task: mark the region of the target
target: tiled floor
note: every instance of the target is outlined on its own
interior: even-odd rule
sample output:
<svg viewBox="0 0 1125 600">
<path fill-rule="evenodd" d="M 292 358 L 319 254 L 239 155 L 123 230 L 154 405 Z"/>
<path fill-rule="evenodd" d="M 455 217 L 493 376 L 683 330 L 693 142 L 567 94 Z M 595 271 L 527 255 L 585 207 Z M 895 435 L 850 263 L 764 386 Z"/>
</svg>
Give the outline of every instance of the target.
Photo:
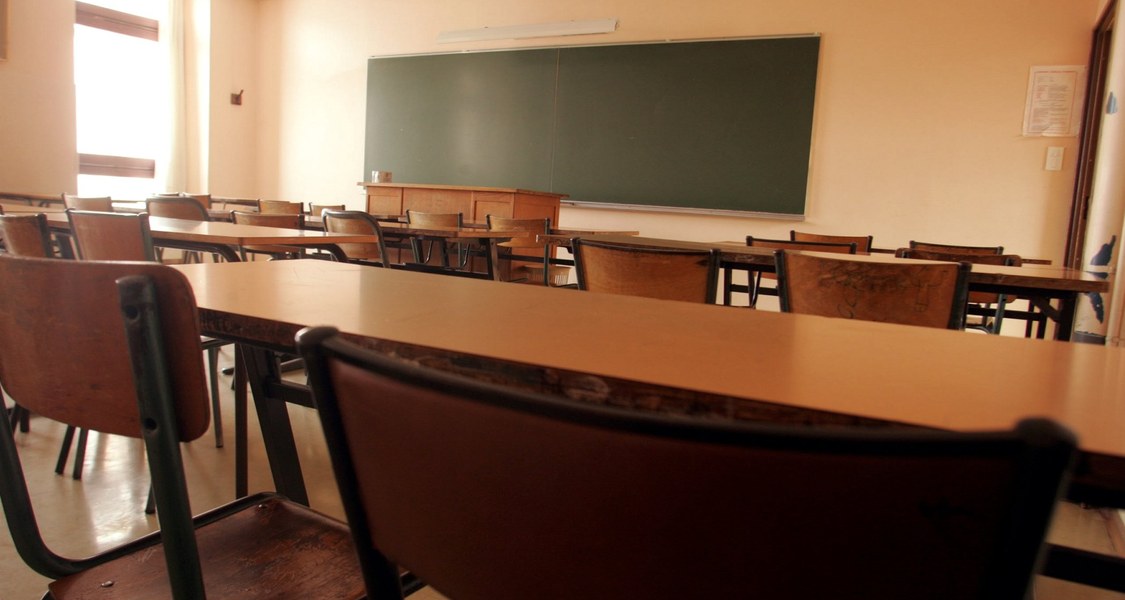
<svg viewBox="0 0 1125 600">
<path fill-rule="evenodd" d="M 82 481 L 54 474 L 53 469 L 64 427 L 44 419 L 33 417 L 30 434 L 17 434 L 17 441 L 43 533 L 56 551 L 69 556 L 83 555 L 109 547 L 155 528 L 155 518 L 142 514 L 149 483 L 140 442 L 115 436 L 91 434 Z M 217 450 L 210 434 L 182 447 L 191 491 L 193 511 L 200 512 L 233 499 L 233 411 L 230 398 L 229 377 L 224 377 L 224 410 L 227 446 Z M 312 410 L 294 407 L 290 412 L 313 507 L 337 518 L 343 517 L 316 415 Z M 1103 552 L 1112 551 L 1102 512 L 1064 504 L 1058 513 L 1051 539 Z M 0 533 L 0 600 L 40 599 L 45 589 L 46 580 L 28 569 L 14 551 L 5 526 Z M 1125 595 L 1111 594 L 1040 577 L 1036 585 L 1036 600 L 1125 600 Z M 250 491 L 271 489 L 271 483 L 255 422 L 250 423 Z M 421 600 L 440 600 L 440 596 L 428 589 L 412 597 Z M 223 359 L 229 363 L 231 352 L 229 347 L 223 349 Z"/>
</svg>

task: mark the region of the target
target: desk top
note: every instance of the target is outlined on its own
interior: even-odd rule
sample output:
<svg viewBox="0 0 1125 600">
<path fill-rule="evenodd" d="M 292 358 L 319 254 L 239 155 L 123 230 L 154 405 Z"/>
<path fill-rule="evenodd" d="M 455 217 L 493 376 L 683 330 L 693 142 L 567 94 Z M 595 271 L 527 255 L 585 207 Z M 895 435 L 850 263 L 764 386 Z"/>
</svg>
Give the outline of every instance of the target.
<svg viewBox="0 0 1125 600">
<path fill-rule="evenodd" d="M 1097 275 L 1084 271 L 1065 267 L 1035 264 L 1020 267 L 974 264 L 969 277 L 970 284 L 991 285 L 1039 290 L 1057 290 L 1071 292 L 1108 292 L 1111 288 L 1111 283 Z M 720 251 L 725 261 L 752 265 L 772 270 L 774 263 L 774 249 L 748 246 L 729 242 L 695 242 L 633 236 L 619 236 L 607 235 L 597 237 L 598 241 L 632 245 L 643 247 L 695 249 L 716 249 Z M 882 262 L 916 259 L 901 259 L 885 255 L 850 255 L 849 259 Z"/>
<path fill-rule="evenodd" d="M 149 223 L 154 240 L 193 242 L 198 242 L 236 246 L 281 244 L 286 245 L 311 245 L 345 243 L 372 243 L 377 241 L 376 236 L 359 234 L 327 233 L 321 231 L 279 228 L 238 224 L 216 221 L 198 221 L 157 217 L 149 217 Z M 48 214 L 48 223 L 51 228 L 69 230 L 69 224 L 65 213 Z"/>
<path fill-rule="evenodd" d="M 347 333 L 416 348 L 429 348 L 460 355 L 542 367 L 545 380 L 566 380 L 565 395 L 600 402 L 614 401 L 621 382 L 638 382 L 669 393 L 644 397 L 637 403 L 657 410 L 735 418 L 766 418 L 812 423 L 824 415 L 841 415 L 875 422 L 960 430 L 1009 428 L 1021 417 L 1036 415 L 1054 418 L 1079 433 L 1081 448 L 1092 456 L 1125 457 L 1125 349 L 975 334 L 965 332 L 789 314 L 444 277 L 329 262 L 306 260 L 176 266 L 192 281 L 205 332 L 278 347 L 292 347 L 292 336 L 304 325 L 330 324 Z M 1125 465 L 1113 464 L 1117 488 L 1125 491 Z"/>
</svg>

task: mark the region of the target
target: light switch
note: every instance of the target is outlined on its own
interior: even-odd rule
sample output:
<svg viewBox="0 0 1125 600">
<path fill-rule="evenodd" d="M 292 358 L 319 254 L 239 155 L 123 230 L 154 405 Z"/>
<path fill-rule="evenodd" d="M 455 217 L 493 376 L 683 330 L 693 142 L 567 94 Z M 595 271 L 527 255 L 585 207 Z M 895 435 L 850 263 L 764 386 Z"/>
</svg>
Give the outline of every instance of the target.
<svg viewBox="0 0 1125 600">
<path fill-rule="evenodd" d="M 1062 164 L 1064 151 L 1063 147 L 1052 146 L 1047 148 L 1047 155 L 1044 169 L 1050 171 L 1060 171 L 1062 168 Z"/>
</svg>

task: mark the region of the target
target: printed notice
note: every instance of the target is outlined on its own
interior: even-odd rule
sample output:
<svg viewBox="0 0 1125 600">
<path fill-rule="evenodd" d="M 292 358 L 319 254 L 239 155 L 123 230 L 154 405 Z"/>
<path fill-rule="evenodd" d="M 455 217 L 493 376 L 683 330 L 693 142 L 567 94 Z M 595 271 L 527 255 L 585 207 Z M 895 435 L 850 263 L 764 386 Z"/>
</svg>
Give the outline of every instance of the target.
<svg viewBox="0 0 1125 600">
<path fill-rule="evenodd" d="M 1078 136 L 1080 129 L 1085 89 L 1086 66 L 1042 66 L 1031 68 L 1028 87 L 1022 134 L 1026 136 Z"/>
</svg>

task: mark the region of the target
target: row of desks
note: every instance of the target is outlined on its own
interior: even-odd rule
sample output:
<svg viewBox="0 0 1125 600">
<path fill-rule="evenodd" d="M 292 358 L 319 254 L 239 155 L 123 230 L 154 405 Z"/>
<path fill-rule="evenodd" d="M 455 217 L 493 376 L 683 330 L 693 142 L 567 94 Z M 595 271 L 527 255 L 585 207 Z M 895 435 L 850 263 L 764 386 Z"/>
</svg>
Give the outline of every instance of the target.
<svg viewBox="0 0 1125 600">
<path fill-rule="evenodd" d="M 1009 428 L 1021 418 L 1045 415 L 1077 433 L 1081 453 L 1068 498 L 1101 506 L 1125 506 L 1125 349 L 969 334 L 963 332 L 748 310 L 429 275 L 325 261 L 303 260 L 187 265 L 177 267 L 193 284 L 204 334 L 237 341 L 247 370 L 276 488 L 293 499 L 308 501 L 285 404 L 312 405 L 307 388 L 282 380 L 271 351 L 294 352 L 294 335 L 305 326 L 328 324 L 370 349 L 471 377 L 571 399 L 694 418 L 764 421 L 793 424 L 921 428 L 967 431 Z M 1055 546 L 1051 550 L 1043 573 L 1097 584 L 1106 573 L 1117 579 L 1125 568 L 1120 560 Z"/>
<path fill-rule="evenodd" d="M 237 247 L 248 245 L 295 245 L 323 249 L 342 261 L 346 258 L 336 244 L 375 242 L 374 236 L 323 232 L 318 230 L 297 230 L 241 225 L 218 221 L 203 222 L 151 217 L 150 225 L 155 243 L 162 246 L 197 251 L 216 252 L 233 261 L 238 259 Z M 1093 274 L 1068 268 L 1037 265 L 1014 267 L 975 264 L 969 278 L 973 291 L 988 291 L 1058 301 L 1058 307 L 1053 307 L 1045 302 L 1039 304 L 1056 324 L 1056 339 L 1069 340 L 1072 331 L 1074 308 L 1082 294 L 1107 292 L 1110 288 L 1109 282 Z M 598 232 L 598 240 L 645 247 L 704 249 L 718 249 L 729 278 L 730 270 L 774 270 L 773 250 L 722 242 L 709 244 L 640 237 L 633 235 L 614 235 L 610 232 Z M 401 223 L 385 223 L 386 232 L 406 236 L 440 237 L 452 241 L 473 241 L 483 244 L 491 256 L 490 266 L 498 264 L 494 240 L 511 238 L 519 233 L 492 231 L 478 227 L 448 228 L 435 227 L 421 228 Z M 586 230 L 555 230 L 542 241 L 566 245 L 571 238 L 594 233 Z M 54 231 L 64 233 L 70 229 L 64 213 L 48 213 L 48 223 Z M 872 257 L 865 260 L 894 260 L 884 257 Z M 486 277 L 495 278 L 499 272 L 489 272 Z"/>
<path fill-rule="evenodd" d="M 996 292 L 1046 300 L 1058 300 L 1058 306 L 1054 307 L 1042 302 L 1040 306 L 1056 324 L 1056 339 L 1069 340 L 1072 332 L 1074 310 L 1079 298 L 1085 294 L 1109 292 L 1111 285 L 1108 280 L 1096 274 L 1070 268 L 1036 264 L 1014 267 L 974 264 L 969 277 L 970 289 L 974 291 Z M 731 270 L 774 271 L 774 250 L 729 242 L 702 243 L 632 236 L 604 235 L 597 240 L 632 246 L 653 248 L 718 249 L 728 280 Z M 869 256 L 856 255 L 848 258 L 873 261 L 906 260 L 876 255 Z M 565 236 L 547 235 L 545 240 L 562 244 L 569 241 Z M 729 304 L 729 294 L 723 301 Z"/>
<path fill-rule="evenodd" d="M 814 424 L 971 430 L 1008 428 L 1026 416 L 1048 416 L 1073 429 L 1079 437 L 1081 459 L 1068 494 L 1071 500 L 1125 507 L 1125 350 L 748 310 L 432 276 L 325 261 L 304 260 L 186 265 L 178 267 L 193 284 L 204 333 L 238 342 L 247 370 L 277 490 L 299 501 L 307 498 L 285 404 L 312 405 L 307 388 L 282 381 L 271 351 L 294 352 L 293 336 L 304 326 L 330 324 L 367 347 L 458 373 L 573 399 L 692 417 Z M 352 236 L 240 226 L 153 218 L 151 224 L 157 243 L 212 251 L 218 246 L 303 243 L 327 248 L 336 243 L 374 241 L 368 236 Z M 974 269 L 974 288 L 1049 292 L 1056 289 L 1073 301 L 1080 292 L 1109 289 L 1104 280 L 1044 267 Z M 725 264 L 772 269 L 772 253 L 733 244 L 702 244 L 722 250 Z M 609 240 L 665 246 L 690 243 L 623 236 Z M 66 219 L 51 217 L 52 226 L 61 229 Z"/>
</svg>

